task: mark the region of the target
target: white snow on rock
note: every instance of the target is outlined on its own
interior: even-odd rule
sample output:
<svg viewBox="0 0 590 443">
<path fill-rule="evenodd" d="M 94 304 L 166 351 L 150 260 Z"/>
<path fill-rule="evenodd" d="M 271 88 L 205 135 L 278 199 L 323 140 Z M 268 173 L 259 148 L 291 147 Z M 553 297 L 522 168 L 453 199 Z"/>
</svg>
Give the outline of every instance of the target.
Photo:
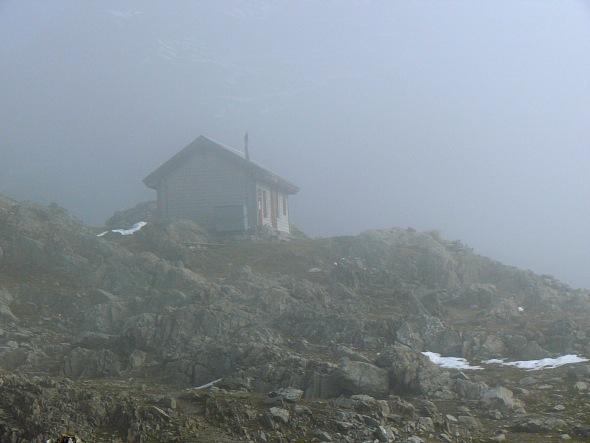
<svg viewBox="0 0 590 443">
<path fill-rule="evenodd" d="M 422 354 L 427 356 L 431 362 L 444 368 L 461 369 L 468 369 L 475 370 L 484 369 L 480 366 L 473 366 L 468 363 L 466 359 L 462 358 L 452 357 L 441 357 L 441 355 L 437 353 L 431 352 L 422 352 Z"/>
<path fill-rule="evenodd" d="M 203 385 L 193 388 L 196 390 L 201 389 L 205 389 L 213 386 L 222 380 L 222 378 L 219 378 Z"/>
<path fill-rule="evenodd" d="M 122 235 L 130 235 L 138 231 L 144 226 L 148 223 L 142 221 L 136 223 L 129 229 L 116 229 L 109 231 L 104 231 L 96 236 L 101 237 L 108 233 L 108 232 L 119 233 Z"/>
<path fill-rule="evenodd" d="M 579 357 L 576 355 L 571 354 L 554 358 L 546 358 L 538 360 L 520 361 L 506 362 L 505 359 L 491 359 L 480 362 L 483 364 L 498 364 L 506 366 L 513 366 L 520 369 L 533 370 L 538 370 L 548 368 L 553 368 L 564 365 L 589 361 L 588 358 Z M 447 357 L 441 357 L 440 354 L 432 352 L 421 352 L 428 357 L 430 361 L 444 368 L 461 369 L 484 369 L 483 367 L 470 365 L 465 358 Z"/>
<path fill-rule="evenodd" d="M 513 366 L 521 369 L 534 370 L 538 370 L 546 368 L 553 368 L 564 365 L 589 361 L 589 359 L 577 356 L 577 355 L 570 354 L 568 355 L 562 356 L 555 358 L 547 358 L 536 360 L 507 362 L 504 360 L 495 359 L 482 361 L 483 364 L 500 364 L 506 366 Z"/>
</svg>

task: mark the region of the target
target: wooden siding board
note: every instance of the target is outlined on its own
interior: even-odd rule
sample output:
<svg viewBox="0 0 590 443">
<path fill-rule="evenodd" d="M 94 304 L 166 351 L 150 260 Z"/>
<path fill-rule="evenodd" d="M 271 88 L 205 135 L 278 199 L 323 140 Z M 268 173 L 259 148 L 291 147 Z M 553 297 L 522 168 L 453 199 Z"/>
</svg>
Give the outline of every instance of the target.
<svg viewBox="0 0 590 443">
<path fill-rule="evenodd" d="M 283 193 L 279 193 L 278 217 L 277 218 L 277 230 L 283 232 L 290 233 L 290 225 L 288 207 L 288 200 L 287 195 Z M 287 203 L 286 204 L 286 214 L 283 213 L 283 202 Z"/>
<path fill-rule="evenodd" d="M 257 205 L 256 184 L 254 179 L 251 174 L 248 174 L 246 182 L 247 203 L 248 219 L 248 227 L 253 228 L 257 226 L 257 218 L 258 216 Z"/>
<path fill-rule="evenodd" d="M 215 206 L 246 205 L 246 192 L 247 178 L 243 169 L 214 155 L 204 152 L 192 156 L 190 160 L 181 165 L 167 176 L 165 180 L 168 191 L 168 216 L 191 218 L 204 227 L 210 229 L 215 229 Z"/>
</svg>

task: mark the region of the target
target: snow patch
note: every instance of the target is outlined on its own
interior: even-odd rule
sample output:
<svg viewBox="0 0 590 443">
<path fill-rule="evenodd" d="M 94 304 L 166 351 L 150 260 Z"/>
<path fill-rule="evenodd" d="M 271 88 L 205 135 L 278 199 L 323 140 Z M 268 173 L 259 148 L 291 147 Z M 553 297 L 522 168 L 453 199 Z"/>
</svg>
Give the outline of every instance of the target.
<svg viewBox="0 0 590 443">
<path fill-rule="evenodd" d="M 441 357 L 441 355 L 437 353 L 431 352 L 422 352 L 422 354 L 427 356 L 430 360 L 433 363 L 444 368 L 460 369 L 464 369 L 477 370 L 484 369 L 480 366 L 473 366 L 468 363 L 466 359 L 462 358 L 452 357 Z"/>
<path fill-rule="evenodd" d="M 520 369 L 533 370 L 538 370 L 548 368 L 553 368 L 564 365 L 589 361 L 588 358 L 579 357 L 576 355 L 571 354 L 553 358 L 546 358 L 538 360 L 520 361 L 507 362 L 506 359 L 491 359 L 480 362 L 483 364 L 497 364 L 505 366 L 513 366 Z M 465 358 L 447 357 L 441 357 L 440 354 L 432 352 L 422 352 L 422 354 L 427 356 L 433 363 L 444 368 L 459 369 L 484 369 L 483 367 L 470 365 Z"/>
<path fill-rule="evenodd" d="M 199 386 L 193 389 L 203 389 L 208 388 L 213 386 L 222 380 L 222 378 L 219 378 L 203 385 Z"/>
<path fill-rule="evenodd" d="M 483 364 L 500 364 L 506 366 L 513 366 L 521 369 L 532 370 L 538 370 L 546 368 L 553 368 L 564 365 L 589 361 L 587 358 L 578 357 L 577 355 L 570 354 L 568 355 L 562 356 L 555 358 L 547 358 L 536 360 L 506 362 L 503 358 L 502 360 L 496 359 L 482 361 Z"/>
<path fill-rule="evenodd" d="M 118 233 L 122 235 L 130 235 L 138 231 L 144 226 L 148 223 L 145 223 L 147 222 L 141 221 L 136 223 L 129 229 L 116 229 L 109 231 L 105 231 L 97 235 L 98 237 L 102 237 L 103 236 L 109 232 Z"/>
</svg>

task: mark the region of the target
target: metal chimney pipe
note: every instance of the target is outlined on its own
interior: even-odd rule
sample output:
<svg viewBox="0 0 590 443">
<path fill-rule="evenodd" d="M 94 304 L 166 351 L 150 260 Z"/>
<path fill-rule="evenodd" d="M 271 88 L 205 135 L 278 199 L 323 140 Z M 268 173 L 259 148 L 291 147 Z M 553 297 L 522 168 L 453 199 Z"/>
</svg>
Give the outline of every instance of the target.
<svg viewBox="0 0 590 443">
<path fill-rule="evenodd" d="M 250 160 L 248 145 L 248 132 L 246 132 L 244 138 L 244 144 L 245 158 L 247 161 L 251 161 Z"/>
</svg>

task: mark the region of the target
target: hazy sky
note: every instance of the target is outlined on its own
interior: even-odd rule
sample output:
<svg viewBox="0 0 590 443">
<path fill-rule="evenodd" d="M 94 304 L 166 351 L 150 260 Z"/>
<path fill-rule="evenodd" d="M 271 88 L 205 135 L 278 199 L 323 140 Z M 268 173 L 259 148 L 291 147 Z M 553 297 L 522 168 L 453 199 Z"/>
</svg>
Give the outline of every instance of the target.
<svg viewBox="0 0 590 443">
<path fill-rule="evenodd" d="M 587 2 L 561 1 L 314 1 L 47 1 L 1 0 L 0 11 L 0 192 L 13 198 L 60 204 L 91 225 L 100 226 L 114 212 L 156 197 L 141 180 L 200 134 L 241 149 L 245 130 L 249 131 L 251 157 L 302 188 L 290 201 L 294 223 L 311 236 L 356 234 L 366 229 L 397 226 L 440 230 L 446 239 L 459 239 L 480 253 L 509 264 L 555 276 L 571 285 L 590 287 L 590 7 Z"/>
</svg>

